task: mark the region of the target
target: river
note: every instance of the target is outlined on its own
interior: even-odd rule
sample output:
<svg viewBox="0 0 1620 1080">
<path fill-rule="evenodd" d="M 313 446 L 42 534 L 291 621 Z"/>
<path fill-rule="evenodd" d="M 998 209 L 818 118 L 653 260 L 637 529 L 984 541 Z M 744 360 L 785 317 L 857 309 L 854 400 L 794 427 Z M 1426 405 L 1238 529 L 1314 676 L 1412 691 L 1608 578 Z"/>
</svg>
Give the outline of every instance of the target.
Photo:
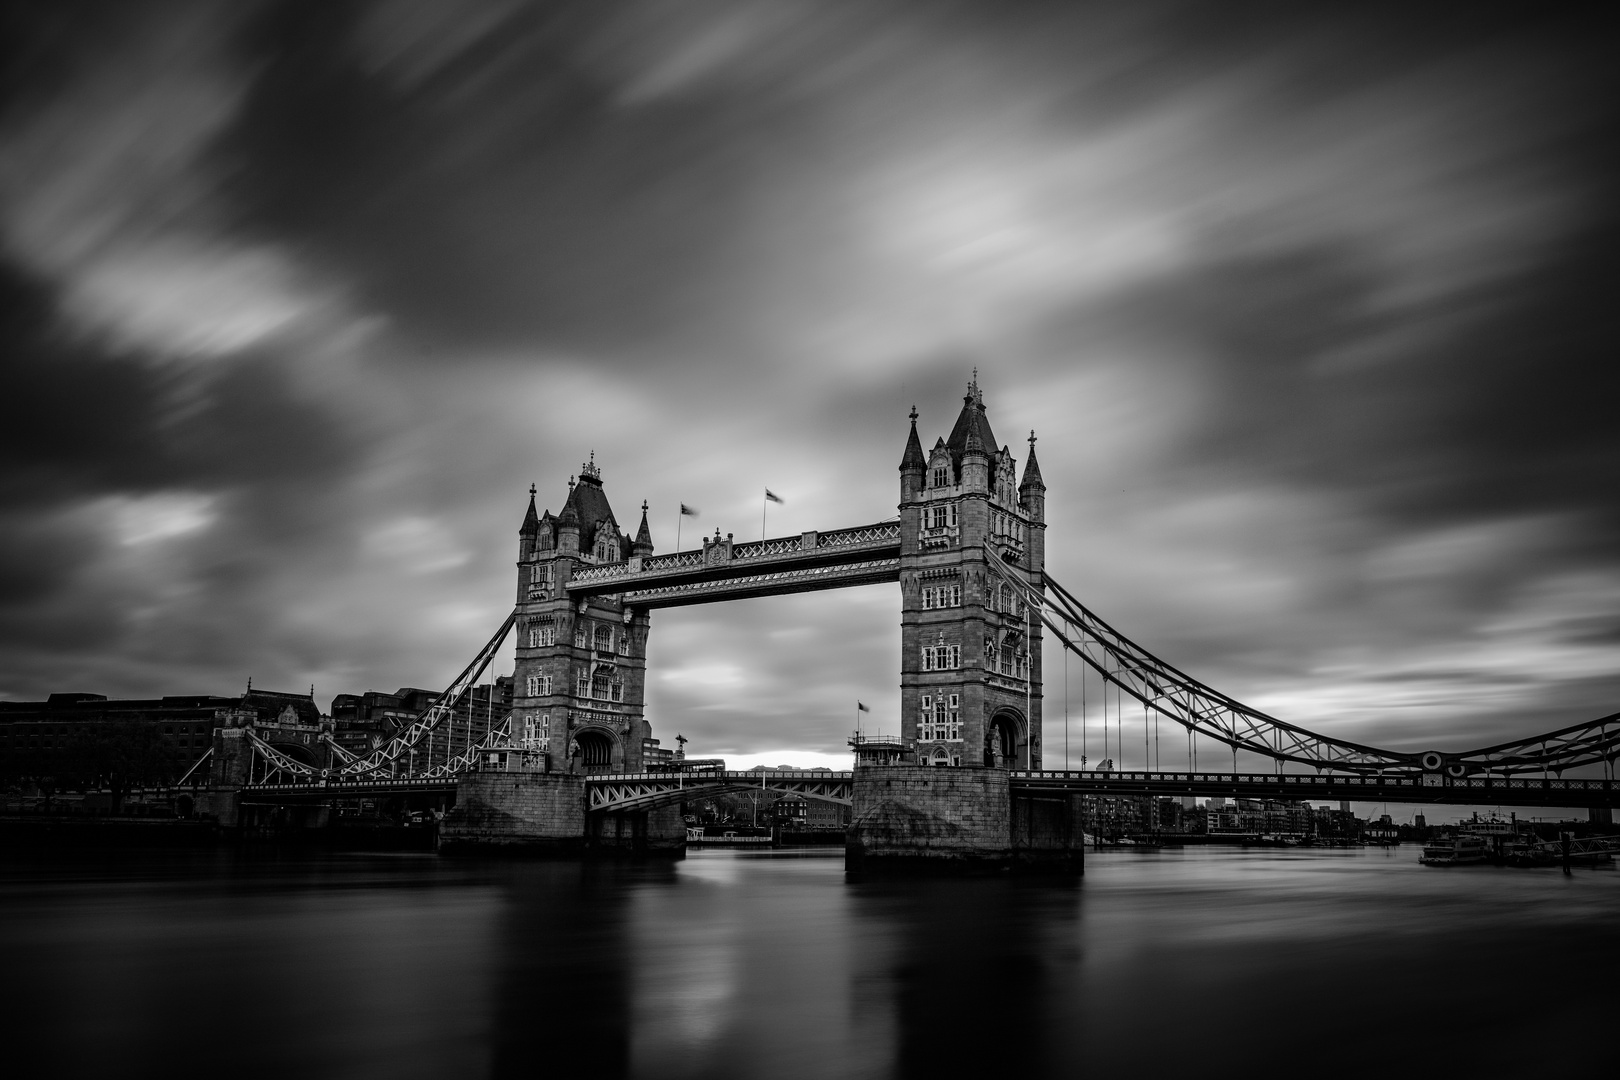
<svg viewBox="0 0 1620 1080">
<path fill-rule="evenodd" d="M 418 855 L 277 855 L 251 852 L 6 855 L 0 859 L 0 947 L 6 1060 L 33 1065 L 8 1076 L 451 1077 L 703 1077 L 1198 1076 L 1445 1074 L 1477 1076 L 1606 1075 L 1614 1063 L 1613 1021 L 1620 996 L 1620 875 L 1611 870 L 1423 869 L 1411 847 L 1341 851 L 1195 849 L 1091 854 L 1082 882 L 1011 879 L 846 882 L 841 852 L 695 852 L 683 860 L 645 863 L 487 862 Z"/>
</svg>

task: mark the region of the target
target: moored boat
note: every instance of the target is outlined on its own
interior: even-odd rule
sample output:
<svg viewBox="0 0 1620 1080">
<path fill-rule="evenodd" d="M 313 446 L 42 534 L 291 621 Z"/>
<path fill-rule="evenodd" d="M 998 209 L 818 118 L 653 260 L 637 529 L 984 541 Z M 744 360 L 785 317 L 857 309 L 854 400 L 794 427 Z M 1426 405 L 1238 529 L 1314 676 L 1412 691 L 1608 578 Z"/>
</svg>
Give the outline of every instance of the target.
<svg viewBox="0 0 1620 1080">
<path fill-rule="evenodd" d="M 1483 836 L 1460 832 L 1452 836 L 1438 838 L 1425 844 L 1419 863 L 1430 866 L 1448 866 L 1484 863 L 1490 855 L 1489 843 Z"/>
</svg>

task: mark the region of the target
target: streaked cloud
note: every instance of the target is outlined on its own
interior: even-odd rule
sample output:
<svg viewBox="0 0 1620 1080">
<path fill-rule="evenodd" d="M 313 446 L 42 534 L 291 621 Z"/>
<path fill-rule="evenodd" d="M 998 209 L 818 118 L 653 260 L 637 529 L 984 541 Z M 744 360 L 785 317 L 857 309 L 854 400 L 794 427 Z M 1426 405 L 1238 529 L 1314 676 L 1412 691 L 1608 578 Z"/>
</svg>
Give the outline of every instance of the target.
<svg viewBox="0 0 1620 1080">
<path fill-rule="evenodd" d="M 1611 307 L 1613 68 L 1596 27 L 1541 14 L 1279 9 L 1234 20 L 1195 3 L 1006 11 L 994 5 L 727 3 L 560 5 L 469 3 L 43 6 L 18 15 L 8 45 L 17 91 L 0 119 L 0 278 L 7 424 L 0 431 L 0 694 L 221 691 L 254 681 L 327 693 L 447 682 L 505 614 L 528 483 L 554 511 L 593 450 L 621 525 L 634 528 L 644 498 L 659 549 L 674 547 L 678 501 L 704 508 L 681 532 L 757 535 L 764 486 L 789 497 L 769 514 L 773 534 L 892 516 L 907 408 L 917 403 L 926 437 L 946 433 L 976 365 L 998 434 L 1019 453 L 1034 427 L 1050 492 L 1051 571 L 1123 630 L 1202 679 L 1288 717 L 1398 746 L 1469 745 L 1612 711 L 1620 688 L 1620 517 L 1610 493 L 1620 453 L 1600 379 L 1617 346 Z M 663 739 L 684 731 L 694 753 L 837 755 L 858 697 L 895 726 L 898 598 L 875 588 L 657 613 L 648 709 Z"/>
</svg>

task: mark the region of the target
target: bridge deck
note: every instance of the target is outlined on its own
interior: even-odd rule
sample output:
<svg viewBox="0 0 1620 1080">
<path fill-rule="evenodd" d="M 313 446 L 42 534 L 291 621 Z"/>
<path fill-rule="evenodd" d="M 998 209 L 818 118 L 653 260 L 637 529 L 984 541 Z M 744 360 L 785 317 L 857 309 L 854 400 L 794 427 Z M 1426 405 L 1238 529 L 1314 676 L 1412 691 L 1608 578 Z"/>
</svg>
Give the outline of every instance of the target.
<svg viewBox="0 0 1620 1080">
<path fill-rule="evenodd" d="M 609 593 L 623 594 L 625 602 L 645 609 L 897 581 L 899 573 L 900 529 L 898 522 L 882 522 L 829 532 L 815 532 L 754 542 L 709 544 L 706 548 L 580 569 L 565 587 L 570 599 Z"/>
<path fill-rule="evenodd" d="M 1010 775 L 1013 791 L 1023 793 L 1067 791 L 1096 795 L 1223 796 L 1337 801 L 1438 803 L 1505 806 L 1620 807 L 1620 783 L 1600 778 L 1563 779 L 1474 777 L 1456 779 L 1434 774 L 1385 775 L 1196 773 L 1182 772 L 1127 772 L 1106 774 L 1074 771 L 1015 771 Z"/>
<path fill-rule="evenodd" d="M 1220 796 L 1306 800 L 1590 808 L 1620 806 L 1620 782 L 1597 778 L 1474 777 L 1455 779 L 1433 774 L 1384 775 L 1151 772 L 1104 773 L 1055 771 L 1013 771 L 1010 775 L 1012 790 L 1020 794 L 1067 792 L 1105 796 Z M 758 788 L 847 804 L 855 773 L 796 771 L 746 772 L 672 772 L 598 774 L 586 778 L 588 805 L 593 809 L 636 809 L 731 790 Z M 333 780 L 248 786 L 243 797 L 254 802 L 296 802 L 411 794 L 454 793 L 454 777 L 427 779 Z"/>
</svg>

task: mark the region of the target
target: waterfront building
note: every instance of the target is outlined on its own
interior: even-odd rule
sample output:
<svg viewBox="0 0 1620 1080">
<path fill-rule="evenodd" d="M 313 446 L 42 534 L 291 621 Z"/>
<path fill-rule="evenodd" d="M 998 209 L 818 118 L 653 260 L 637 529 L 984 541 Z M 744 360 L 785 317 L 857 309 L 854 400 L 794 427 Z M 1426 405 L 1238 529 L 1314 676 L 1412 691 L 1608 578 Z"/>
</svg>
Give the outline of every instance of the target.
<svg viewBox="0 0 1620 1080">
<path fill-rule="evenodd" d="M 58 787 L 76 788 L 174 783 L 206 752 L 222 716 L 229 715 L 278 732 L 289 742 L 313 746 L 322 731 L 331 729 L 331 719 L 322 717 L 312 695 L 250 689 L 240 696 L 174 695 L 144 699 L 111 699 L 96 693 L 55 693 L 43 701 L 0 702 L 0 780 L 11 783 L 48 779 Z"/>
</svg>

